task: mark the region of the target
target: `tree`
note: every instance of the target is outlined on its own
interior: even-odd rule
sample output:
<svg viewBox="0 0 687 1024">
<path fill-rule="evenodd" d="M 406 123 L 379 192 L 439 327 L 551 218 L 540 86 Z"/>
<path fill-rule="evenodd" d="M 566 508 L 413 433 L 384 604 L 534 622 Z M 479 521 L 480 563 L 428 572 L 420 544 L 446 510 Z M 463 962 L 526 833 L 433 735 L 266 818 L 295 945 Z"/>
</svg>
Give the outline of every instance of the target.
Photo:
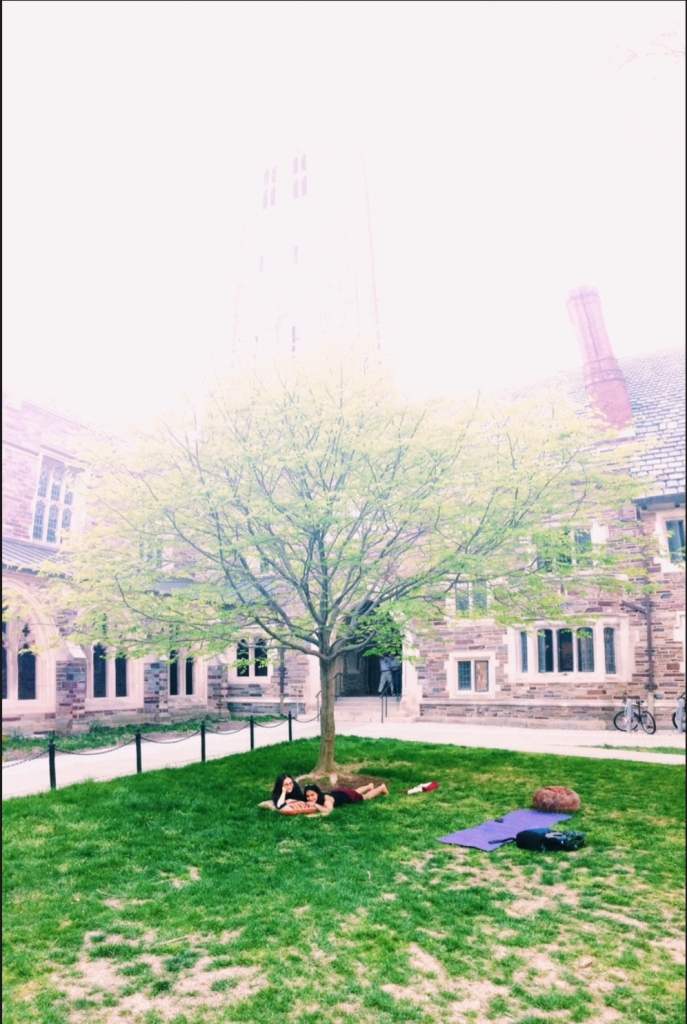
<svg viewBox="0 0 687 1024">
<path fill-rule="evenodd" d="M 612 445 L 599 445 L 598 425 L 552 397 L 502 408 L 477 401 L 462 409 L 443 402 L 420 405 L 398 397 L 382 369 L 360 373 L 352 360 L 322 356 L 317 365 L 297 363 L 242 374 L 210 394 L 202 412 L 126 442 L 110 440 L 89 455 L 95 469 L 88 497 L 92 527 L 70 545 L 70 575 L 61 592 L 62 605 L 80 608 L 74 638 L 92 642 L 103 639 L 133 656 L 182 648 L 202 654 L 221 653 L 251 630 L 259 630 L 271 650 L 287 648 L 319 659 L 322 706 L 321 744 L 316 773 L 334 770 L 334 663 L 344 654 L 367 649 L 390 650 L 398 643 L 398 628 L 431 629 L 457 580 L 489 583 L 493 613 L 502 621 L 520 621 L 534 614 L 566 618 L 564 583 L 574 578 L 577 588 L 620 587 L 610 551 L 595 547 L 593 567 L 571 556 L 571 538 L 627 499 L 633 484 L 622 467 L 628 456 Z M 546 557 L 537 557 L 533 539 Z"/>
</svg>

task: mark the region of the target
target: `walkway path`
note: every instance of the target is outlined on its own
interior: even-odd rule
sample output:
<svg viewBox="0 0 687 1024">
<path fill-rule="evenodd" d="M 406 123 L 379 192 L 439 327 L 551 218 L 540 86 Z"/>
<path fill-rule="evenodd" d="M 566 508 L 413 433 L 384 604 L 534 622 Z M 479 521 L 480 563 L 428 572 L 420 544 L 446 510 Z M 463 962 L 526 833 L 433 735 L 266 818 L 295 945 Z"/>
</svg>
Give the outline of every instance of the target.
<svg viewBox="0 0 687 1024">
<path fill-rule="evenodd" d="M 542 729 L 480 725 L 458 725 L 452 723 L 387 721 L 383 723 L 341 722 L 337 724 L 338 734 L 449 744 L 461 746 L 678 765 L 685 765 L 685 755 L 656 753 L 651 750 L 656 747 L 685 747 L 685 735 L 672 731 L 662 731 L 652 736 L 605 731 Z M 56 755 L 56 775 L 58 788 L 88 779 L 104 780 L 136 773 L 135 747 L 132 743 L 108 754 L 93 752 Z M 197 734 L 181 741 L 169 742 L 144 742 L 142 746 L 143 771 L 181 766 L 200 761 L 200 738 Z M 42 792 L 49 789 L 49 772 L 47 756 L 2 768 L 3 799 Z M 249 729 L 234 732 L 206 734 L 206 757 L 210 760 L 249 750 Z M 288 741 L 287 725 L 274 728 L 255 727 L 255 747 Z M 319 722 L 312 721 L 306 724 L 293 723 L 293 739 L 319 735 Z M 640 746 L 641 752 L 622 748 Z"/>
</svg>

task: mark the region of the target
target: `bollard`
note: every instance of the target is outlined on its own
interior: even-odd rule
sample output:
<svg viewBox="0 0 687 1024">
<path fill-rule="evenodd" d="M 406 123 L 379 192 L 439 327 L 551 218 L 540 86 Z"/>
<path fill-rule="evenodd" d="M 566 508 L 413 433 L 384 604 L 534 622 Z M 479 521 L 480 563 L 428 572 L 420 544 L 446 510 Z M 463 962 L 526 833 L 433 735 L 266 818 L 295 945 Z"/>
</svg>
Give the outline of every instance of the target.
<svg viewBox="0 0 687 1024">
<path fill-rule="evenodd" d="M 292 714 L 289 710 L 288 717 L 288 737 L 290 743 L 292 740 Z"/>
<path fill-rule="evenodd" d="M 254 718 L 251 714 L 250 719 L 250 747 L 251 751 L 254 750 Z"/>
<path fill-rule="evenodd" d="M 136 751 L 136 755 L 137 773 L 142 773 L 141 745 L 141 734 L 140 729 L 137 728 L 135 737 Z"/>
<path fill-rule="evenodd" d="M 204 763 L 206 760 L 206 755 L 205 734 L 206 726 L 204 721 L 202 721 L 200 729 L 201 737 L 201 761 Z"/>
<path fill-rule="evenodd" d="M 53 738 L 49 742 L 48 754 L 49 752 L 49 765 L 50 787 L 52 790 L 56 789 L 55 753 L 55 743 Z"/>
</svg>

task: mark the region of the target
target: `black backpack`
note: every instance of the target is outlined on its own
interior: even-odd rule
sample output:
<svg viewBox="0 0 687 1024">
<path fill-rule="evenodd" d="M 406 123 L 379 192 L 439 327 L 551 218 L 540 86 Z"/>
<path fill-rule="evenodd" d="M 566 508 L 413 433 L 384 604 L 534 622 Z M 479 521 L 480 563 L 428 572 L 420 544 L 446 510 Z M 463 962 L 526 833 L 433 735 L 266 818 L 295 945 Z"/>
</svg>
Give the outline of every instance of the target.
<svg viewBox="0 0 687 1024">
<path fill-rule="evenodd" d="M 517 835 L 506 840 L 504 844 L 510 842 L 514 842 L 518 848 L 524 849 L 536 852 L 555 851 L 571 851 L 579 849 L 585 845 L 586 834 L 570 831 L 559 832 L 544 828 L 520 831 Z M 492 842 L 504 843 L 504 840 L 493 840 Z"/>
<path fill-rule="evenodd" d="M 586 834 L 570 831 L 559 832 L 544 828 L 520 831 L 515 837 L 515 843 L 518 848 L 539 852 L 560 850 L 565 851 L 576 850 L 584 846 Z"/>
</svg>

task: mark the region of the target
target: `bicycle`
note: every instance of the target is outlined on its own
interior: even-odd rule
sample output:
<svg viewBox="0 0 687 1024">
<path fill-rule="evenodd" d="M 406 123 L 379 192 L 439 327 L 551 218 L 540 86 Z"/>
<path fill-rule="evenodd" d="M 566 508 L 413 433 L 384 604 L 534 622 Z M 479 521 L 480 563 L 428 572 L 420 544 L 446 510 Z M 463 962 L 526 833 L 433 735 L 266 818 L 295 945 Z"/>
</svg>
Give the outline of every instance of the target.
<svg viewBox="0 0 687 1024">
<path fill-rule="evenodd" d="M 685 692 L 677 698 L 677 708 L 672 717 L 673 726 L 680 732 L 685 732 Z"/>
<path fill-rule="evenodd" d="M 646 708 L 646 702 L 639 699 L 634 700 L 630 697 L 624 697 L 624 709 L 617 713 L 613 721 L 615 728 L 621 731 L 634 731 L 641 725 L 646 734 L 654 734 L 656 730 L 656 723 L 654 717 Z"/>
</svg>

